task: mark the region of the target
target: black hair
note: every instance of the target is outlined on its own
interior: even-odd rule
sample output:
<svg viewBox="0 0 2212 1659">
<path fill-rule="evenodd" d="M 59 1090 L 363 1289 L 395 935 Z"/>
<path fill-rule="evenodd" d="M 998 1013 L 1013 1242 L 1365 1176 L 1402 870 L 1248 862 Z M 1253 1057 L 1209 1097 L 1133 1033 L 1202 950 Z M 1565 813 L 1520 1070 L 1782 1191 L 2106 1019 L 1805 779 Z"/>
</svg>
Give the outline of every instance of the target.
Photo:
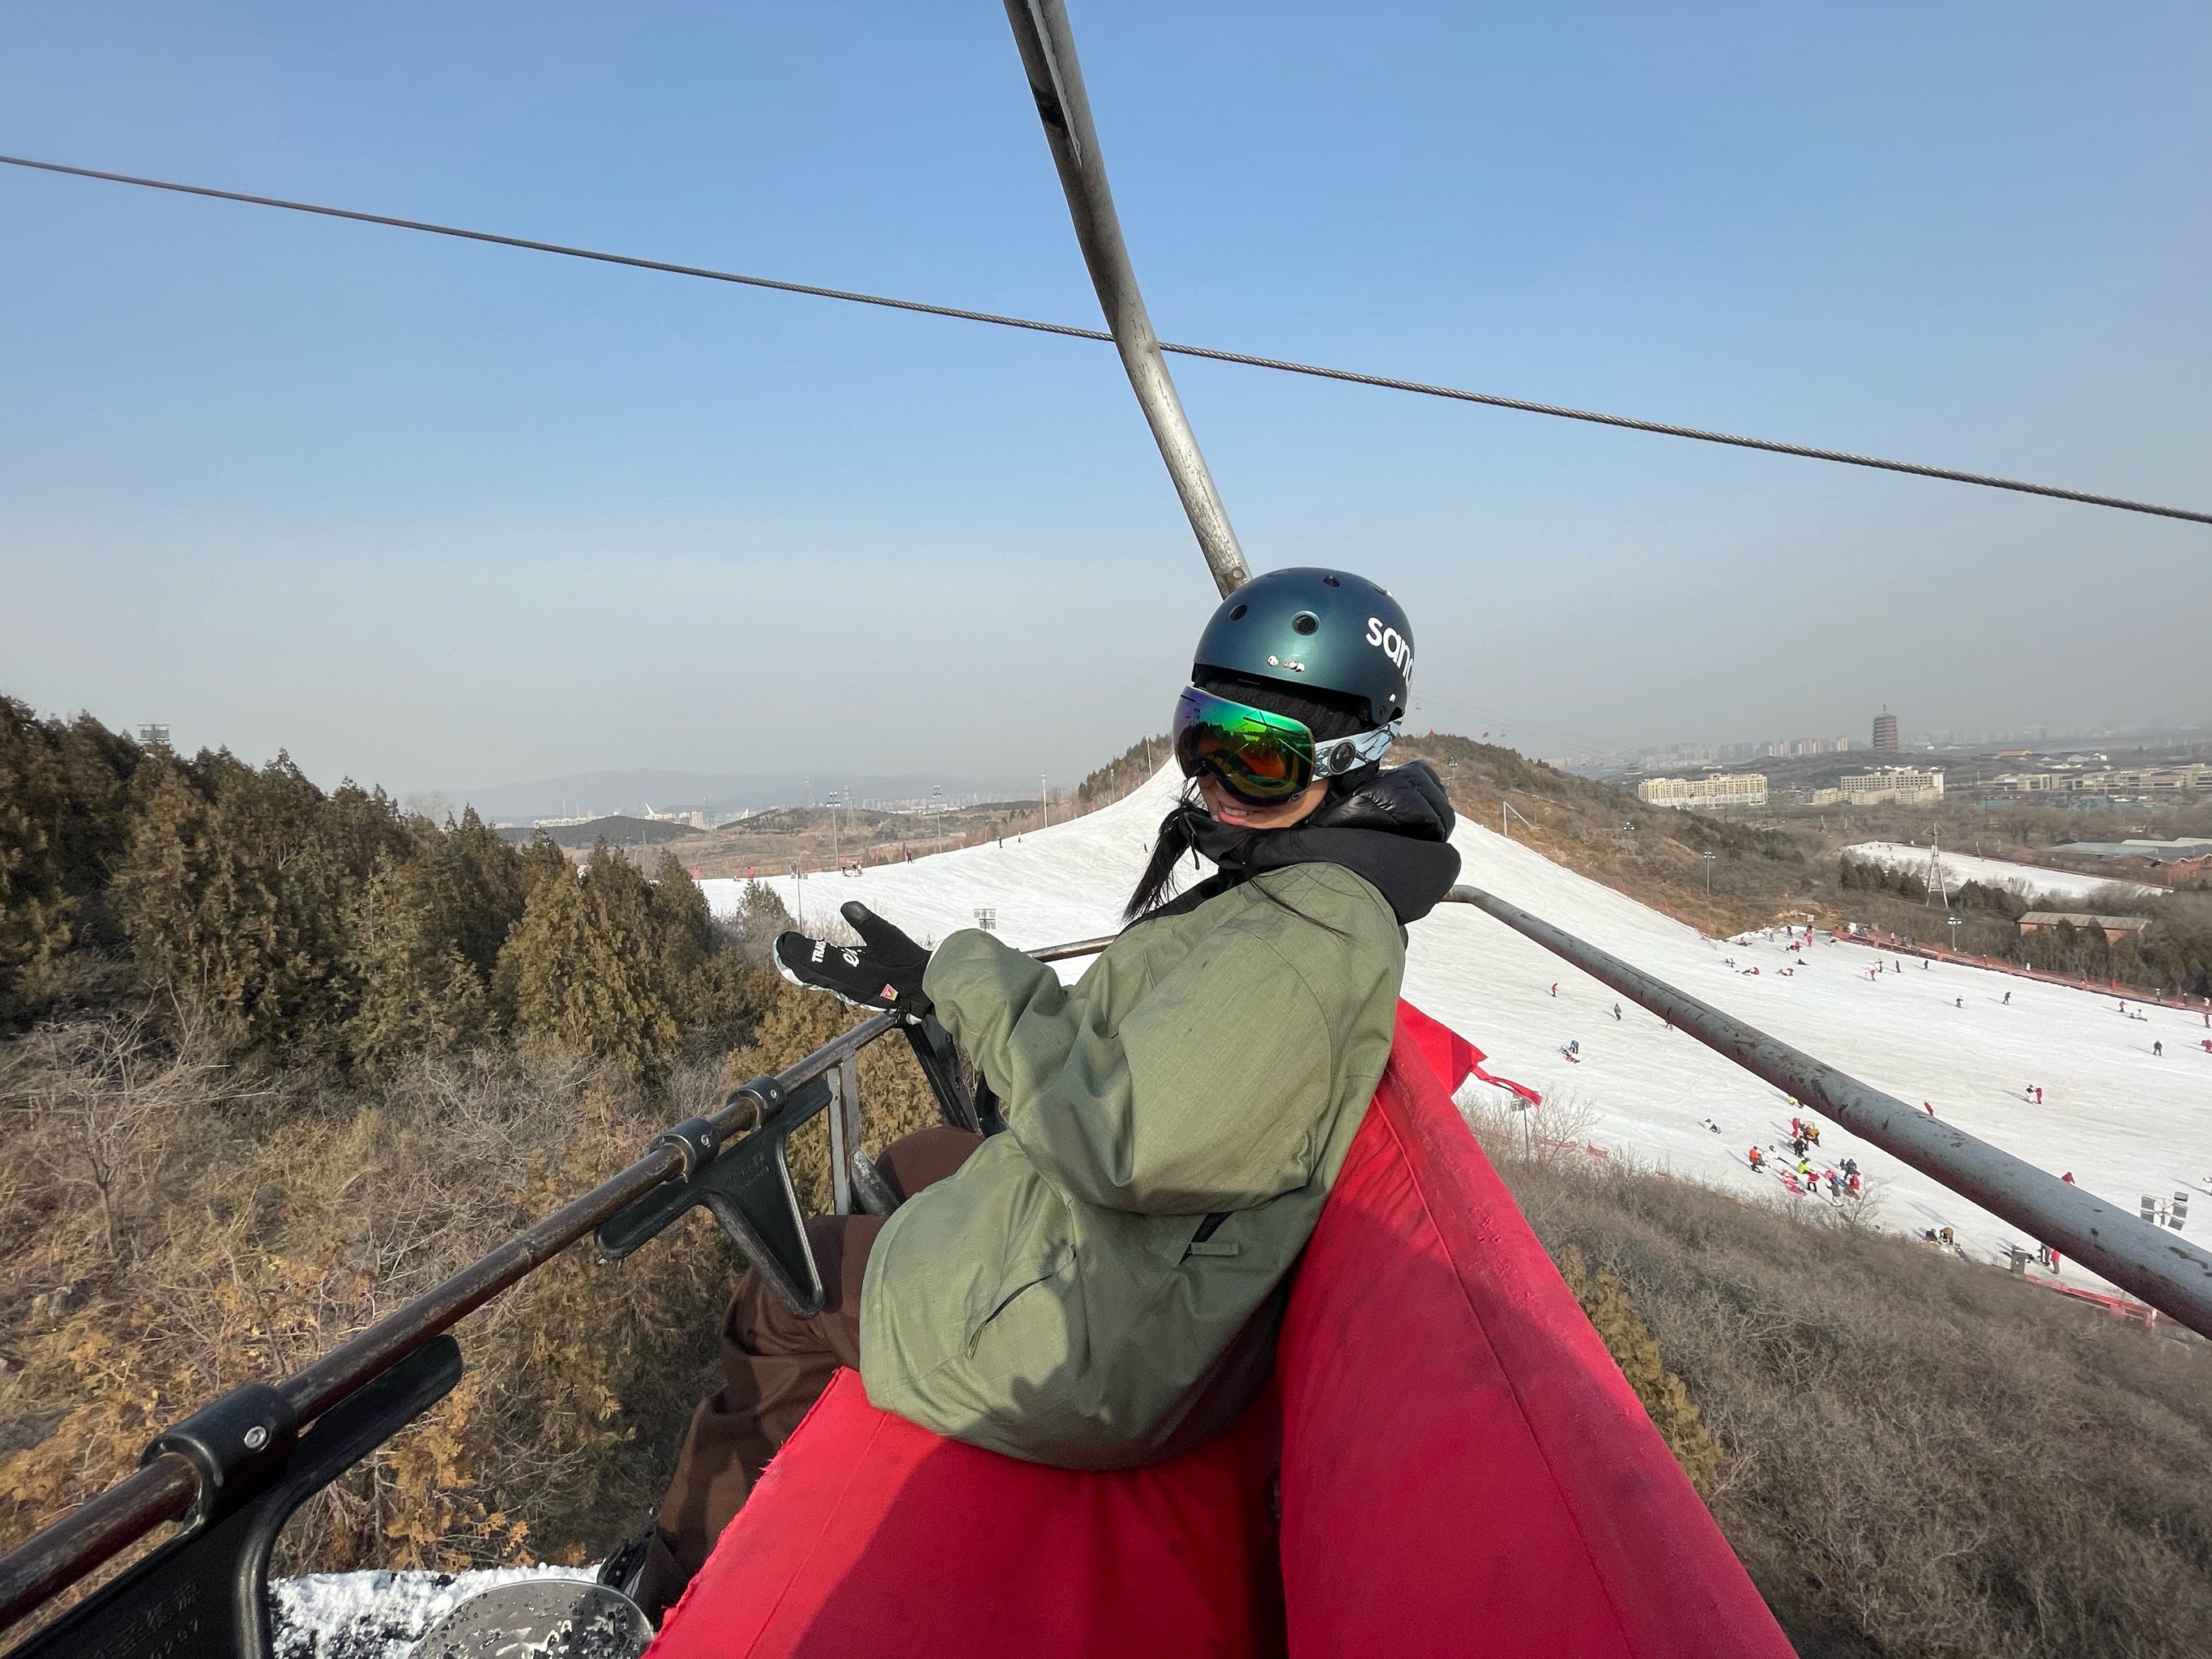
<svg viewBox="0 0 2212 1659">
<path fill-rule="evenodd" d="M 1124 909 L 1124 922 L 1133 922 L 1158 910 L 1164 902 L 1176 867 L 1185 854 L 1194 854 L 1192 817 L 1205 811 L 1195 779 L 1186 781 L 1176 807 L 1163 823 L 1149 860 Z"/>
</svg>

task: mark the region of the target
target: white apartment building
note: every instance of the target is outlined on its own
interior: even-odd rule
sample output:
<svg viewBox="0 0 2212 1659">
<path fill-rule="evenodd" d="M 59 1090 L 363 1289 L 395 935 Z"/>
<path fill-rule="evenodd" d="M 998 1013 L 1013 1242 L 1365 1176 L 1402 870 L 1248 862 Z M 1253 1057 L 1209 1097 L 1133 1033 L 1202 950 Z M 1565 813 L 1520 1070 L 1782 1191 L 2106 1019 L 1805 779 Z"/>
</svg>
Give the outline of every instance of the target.
<svg viewBox="0 0 2212 1659">
<path fill-rule="evenodd" d="M 1660 778 L 1646 780 L 1638 786 L 1638 797 L 1648 804 L 1683 810 L 1765 806 L 1768 799 L 1768 779 L 1762 774 L 1712 774 L 1692 778 Z"/>
<path fill-rule="evenodd" d="M 1926 804 L 1943 799 L 1945 773 L 1940 769 L 1925 769 L 1904 767 L 1882 767 L 1866 774 L 1842 776 L 1838 790 L 1843 801 L 1857 806 L 1891 803 L 1906 805 Z"/>
</svg>

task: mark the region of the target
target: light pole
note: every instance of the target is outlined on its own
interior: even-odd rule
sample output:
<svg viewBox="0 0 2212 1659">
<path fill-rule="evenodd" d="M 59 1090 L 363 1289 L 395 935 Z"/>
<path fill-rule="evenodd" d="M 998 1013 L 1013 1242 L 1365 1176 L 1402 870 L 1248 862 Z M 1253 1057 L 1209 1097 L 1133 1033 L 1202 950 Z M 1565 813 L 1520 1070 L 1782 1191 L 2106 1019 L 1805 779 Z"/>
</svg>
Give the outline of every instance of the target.
<svg viewBox="0 0 2212 1659">
<path fill-rule="evenodd" d="M 1950 947 L 1954 956 L 1958 954 L 1958 930 L 1963 924 L 1963 919 L 1955 914 L 1947 918 L 1951 944 Z"/>
<path fill-rule="evenodd" d="M 1711 851 L 1703 851 L 1700 855 L 1705 863 L 1706 891 L 1709 900 L 1711 894 L 1711 881 L 1712 865 L 1717 854 Z"/>
</svg>

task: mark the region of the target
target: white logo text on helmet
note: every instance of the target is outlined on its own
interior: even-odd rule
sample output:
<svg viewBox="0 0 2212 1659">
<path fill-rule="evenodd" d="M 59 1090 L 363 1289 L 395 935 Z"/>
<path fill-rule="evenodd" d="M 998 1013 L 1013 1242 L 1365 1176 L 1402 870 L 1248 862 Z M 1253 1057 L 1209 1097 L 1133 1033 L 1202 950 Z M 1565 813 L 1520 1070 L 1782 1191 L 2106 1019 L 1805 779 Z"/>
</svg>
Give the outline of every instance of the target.
<svg viewBox="0 0 2212 1659">
<path fill-rule="evenodd" d="M 1412 644 L 1393 628 L 1387 628 L 1377 617 L 1370 617 L 1367 619 L 1366 642 L 1381 649 L 1401 672 L 1408 670 L 1413 653 Z"/>
</svg>

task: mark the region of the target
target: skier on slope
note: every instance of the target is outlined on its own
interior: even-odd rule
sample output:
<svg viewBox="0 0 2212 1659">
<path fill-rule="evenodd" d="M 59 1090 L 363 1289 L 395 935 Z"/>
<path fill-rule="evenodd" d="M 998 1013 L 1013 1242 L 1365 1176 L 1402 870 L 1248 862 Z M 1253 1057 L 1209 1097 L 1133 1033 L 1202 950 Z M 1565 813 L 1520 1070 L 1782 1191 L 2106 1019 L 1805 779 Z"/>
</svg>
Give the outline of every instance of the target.
<svg viewBox="0 0 2212 1659">
<path fill-rule="evenodd" d="M 1306 568 L 1263 574 L 1228 596 L 1204 629 L 1174 720 L 1174 752 L 1190 786 L 1163 825 L 1121 934 L 1074 985 L 979 929 L 954 932 L 933 953 L 860 905 L 846 909 L 862 942 L 848 949 L 787 933 L 774 946 L 785 975 L 866 1008 L 938 1016 L 1001 1100 L 1009 1129 L 988 1139 L 949 1127 L 924 1130 L 887 1146 L 878 1165 L 902 1202 L 890 1216 L 827 1216 L 806 1224 L 828 1297 L 819 1314 L 794 1316 L 753 1273 L 741 1277 L 722 1334 L 723 1389 L 698 1408 L 657 1527 L 638 1542 L 642 1569 L 609 1568 L 656 1616 L 678 1595 L 781 1443 L 842 1365 L 857 1366 L 871 1401 L 940 1434 L 1030 1461 L 1085 1469 L 1140 1467 L 1206 1442 L 1234 1424 L 1269 1376 L 1287 1275 L 1305 1244 L 1389 1057 L 1407 926 L 1440 902 L 1459 872 L 1445 790 L 1425 763 L 1380 768 L 1407 707 L 1412 630 L 1395 599 L 1352 574 Z M 1171 896 L 1176 867 L 1196 852 L 1218 872 Z"/>
</svg>

